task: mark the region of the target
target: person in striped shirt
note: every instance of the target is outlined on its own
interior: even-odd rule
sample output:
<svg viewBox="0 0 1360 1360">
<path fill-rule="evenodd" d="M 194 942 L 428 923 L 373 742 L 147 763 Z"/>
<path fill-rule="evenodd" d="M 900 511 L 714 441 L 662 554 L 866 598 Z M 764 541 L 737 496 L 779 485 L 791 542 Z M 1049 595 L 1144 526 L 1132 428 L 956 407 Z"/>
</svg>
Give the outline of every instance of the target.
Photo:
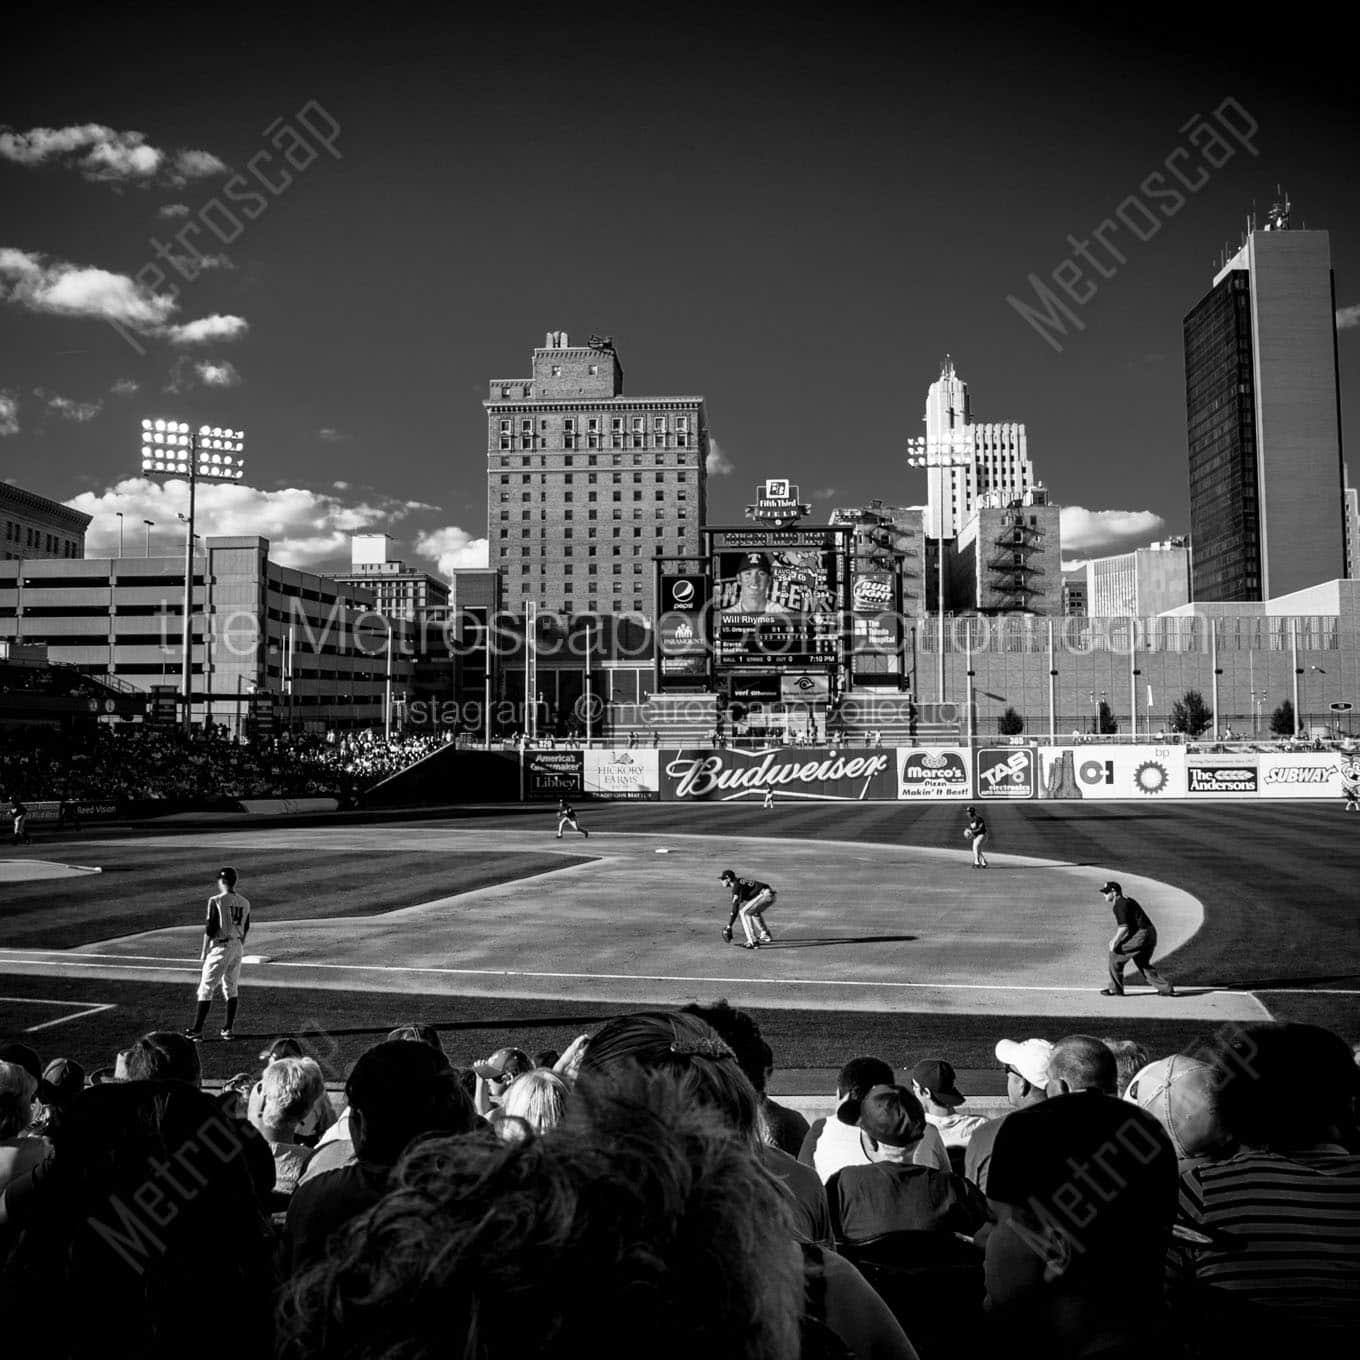
<svg viewBox="0 0 1360 1360">
<path fill-rule="evenodd" d="M 1211 1043 L 1207 1057 L 1216 1069 L 1220 1116 L 1236 1147 L 1230 1156 L 1192 1166 L 1181 1175 L 1180 1219 L 1212 1239 L 1206 1245 L 1179 1247 L 1173 1255 L 1171 1278 L 1187 1317 L 1207 1320 L 1212 1354 L 1260 1353 L 1260 1346 L 1335 1346 L 1360 1333 L 1360 1155 L 1356 1155 L 1356 1101 L 1360 1086 L 1348 1044 L 1338 1036 L 1311 1024 L 1262 1024 L 1223 1027 Z"/>
</svg>

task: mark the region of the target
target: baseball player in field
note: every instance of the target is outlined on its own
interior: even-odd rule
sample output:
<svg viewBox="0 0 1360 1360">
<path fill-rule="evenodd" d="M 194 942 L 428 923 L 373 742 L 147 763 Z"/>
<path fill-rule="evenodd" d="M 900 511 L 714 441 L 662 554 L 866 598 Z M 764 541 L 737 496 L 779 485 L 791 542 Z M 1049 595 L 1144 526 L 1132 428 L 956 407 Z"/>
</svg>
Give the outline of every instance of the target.
<svg viewBox="0 0 1360 1360">
<path fill-rule="evenodd" d="M 723 932 L 724 940 L 731 943 L 733 922 L 740 917 L 746 939 L 745 948 L 754 951 L 759 945 L 773 943 L 763 918 L 763 912 L 775 903 L 777 894 L 770 885 L 754 879 L 740 878 L 728 868 L 719 877 L 732 893 L 731 914 Z"/>
<path fill-rule="evenodd" d="M 233 1030 L 238 1004 L 238 985 L 245 940 L 249 930 L 251 909 L 249 901 L 237 891 L 238 873 L 233 867 L 225 867 L 220 870 L 217 881 L 218 893 L 209 899 L 201 952 L 202 972 L 197 994 L 197 1010 L 193 1025 L 184 1032 L 193 1041 L 200 1041 L 214 991 L 220 989 L 226 1004 L 226 1016 L 221 1038 L 228 1041 L 233 1039 Z"/>
<path fill-rule="evenodd" d="M 1350 780 L 1343 785 L 1344 811 L 1349 812 L 1353 811 L 1360 812 L 1360 781 Z"/>
<path fill-rule="evenodd" d="M 557 814 L 557 828 L 556 839 L 562 839 L 564 827 L 569 827 L 573 830 L 581 833 L 585 838 L 589 838 L 589 832 L 583 829 L 579 824 L 574 810 L 564 799 L 560 799 Z"/>
<path fill-rule="evenodd" d="M 974 807 L 967 807 L 966 812 L 969 819 L 964 832 L 965 839 L 971 842 L 974 867 L 989 868 L 983 849 L 988 834 L 985 822 Z"/>
<path fill-rule="evenodd" d="M 771 785 L 765 788 L 762 807 L 766 809 L 774 808 L 775 794 L 774 787 Z"/>
<path fill-rule="evenodd" d="M 13 830 L 13 840 L 15 844 L 28 844 L 32 842 L 27 830 L 28 810 L 16 794 L 9 799 L 9 816 L 12 820 Z"/>
</svg>

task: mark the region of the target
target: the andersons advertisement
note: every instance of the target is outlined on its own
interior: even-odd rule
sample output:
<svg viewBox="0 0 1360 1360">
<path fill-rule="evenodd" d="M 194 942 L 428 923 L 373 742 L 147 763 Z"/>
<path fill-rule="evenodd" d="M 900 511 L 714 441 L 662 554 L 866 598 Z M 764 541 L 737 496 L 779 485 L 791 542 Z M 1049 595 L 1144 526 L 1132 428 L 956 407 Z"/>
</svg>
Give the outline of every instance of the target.
<svg viewBox="0 0 1360 1360">
<path fill-rule="evenodd" d="M 895 749 L 844 751 L 814 748 L 776 748 L 762 751 L 691 749 L 663 753 L 661 776 L 662 799 L 668 801 L 750 801 L 763 799 L 767 790 L 772 790 L 777 801 L 853 801 L 897 798 L 897 763 Z"/>
</svg>

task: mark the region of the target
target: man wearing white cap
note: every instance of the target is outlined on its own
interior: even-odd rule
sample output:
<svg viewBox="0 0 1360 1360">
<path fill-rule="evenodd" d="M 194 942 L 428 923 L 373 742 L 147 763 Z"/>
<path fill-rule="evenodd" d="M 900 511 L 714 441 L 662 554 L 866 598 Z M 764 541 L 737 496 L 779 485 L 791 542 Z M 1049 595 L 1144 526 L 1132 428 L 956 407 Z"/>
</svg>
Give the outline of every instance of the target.
<svg viewBox="0 0 1360 1360">
<path fill-rule="evenodd" d="M 1007 1096 L 1011 1106 L 1018 1109 L 1033 1105 L 1047 1098 L 1049 1060 L 1053 1050 L 1053 1044 L 1041 1038 L 1030 1038 L 1020 1041 L 1003 1039 L 995 1046 L 995 1056 L 1007 1071 Z M 985 1192 L 993 1145 L 999 1126 L 1007 1116 L 1003 1115 L 984 1124 L 972 1132 L 965 1153 L 965 1176 Z"/>
</svg>

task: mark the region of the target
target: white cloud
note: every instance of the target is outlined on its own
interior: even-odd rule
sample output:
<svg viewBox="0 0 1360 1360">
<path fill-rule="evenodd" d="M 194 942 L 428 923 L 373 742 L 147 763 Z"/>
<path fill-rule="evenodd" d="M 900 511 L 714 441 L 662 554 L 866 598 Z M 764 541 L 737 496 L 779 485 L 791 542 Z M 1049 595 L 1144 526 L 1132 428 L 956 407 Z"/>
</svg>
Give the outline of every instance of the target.
<svg viewBox="0 0 1360 1360">
<path fill-rule="evenodd" d="M 47 408 L 62 419 L 77 423 L 85 423 L 95 418 L 102 411 L 103 401 L 81 402 L 56 394 L 47 392 L 41 388 L 35 388 L 33 394 L 43 400 Z"/>
<path fill-rule="evenodd" d="M 229 361 L 219 360 L 209 360 L 196 363 L 193 369 L 205 386 L 222 388 L 238 386 L 242 381 L 239 372 Z"/>
<path fill-rule="evenodd" d="M 153 331 L 164 324 L 177 308 L 174 297 L 156 293 L 126 276 L 94 267 L 83 267 L 63 261 L 46 261 L 43 256 L 12 248 L 0 248 L 0 298 L 34 312 L 70 317 L 106 319 L 139 331 Z"/>
<path fill-rule="evenodd" d="M 5 437 L 17 434 L 20 429 L 18 418 L 18 404 L 17 395 L 9 390 L 0 390 L 0 437 Z"/>
<path fill-rule="evenodd" d="M 145 134 L 136 130 L 118 131 L 105 125 L 94 123 L 56 128 L 32 128 L 25 132 L 0 125 L 0 158 L 25 167 L 38 167 L 52 162 L 77 169 L 87 180 L 145 187 L 157 183 L 182 185 L 190 181 L 224 173 L 229 169 L 219 158 L 203 150 L 181 148 L 171 152 L 148 143 Z"/>
<path fill-rule="evenodd" d="M 236 267 L 227 255 L 221 253 L 214 255 L 166 255 L 167 261 L 186 282 L 194 282 L 202 272 L 218 269 L 232 270 Z"/>
<path fill-rule="evenodd" d="M 1360 304 L 1351 304 L 1338 309 L 1336 313 L 1336 326 L 1338 330 L 1350 329 L 1360 326 Z"/>
<path fill-rule="evenodd" d="M 244 318 L 233 315 L 212 314 L 187 323 L 165 327 L 163 335 L 174 345 L 189 345 L 219 341 L 229 341 L 237 339 L 244 335 L 248 329 L 248 323 Z"/>
<path fill-rule="evenodd" d="M 188 216 L 191 210 L 188 205 L 181 203 L 170 203 L 161 205 L 157 214 L 162 219 L 178 218 Z"/>
<path fill-rule="evenodd" d="M 350 483 L 342 480 L 333 482 L 332 485 L 333 489 L 340 491 L 348 491 L 350 488 Z"/>
<path fill-rule="evenodd" d="M 732 462 L 727 456 L 716 439 L 710 437 L 709 446 L 706 462 L 706 471 L 709 476 L 721 476 L 730 475 L 735 470 Z"/>
<path fill-rule="evenodd" d="M 324 427 L 318 431 L 318 437 L 324 442 L 330 443 L 343 442 L 349 439 L 349 435 L 334 428 Z"/>
<path fill-rule="evenodd" d="M 813 498 L 817 500 L 829 500 L 836 498 L 837 492 L 835 488 L 825 488 L 812 491 Z"/>
<path fill-rule="evenodd" d="M 474 538 L 466 531 L 455 526 L 448 526 L 418 534 L 414 541 L 415 552 L 421 557 L 436 563 L 440 574 L 447 578 L 455 568 L 486 567 L 488 563 L 488 539 Z"/>
<path fill-rule="evenodd" d="M 379 496 L 352 501 L 329 492 L 290 487 L 266 490 L 239 483 L 200 482 L 197 489 L 196 532 L 209 536 L 232 535 L 262 536 L 270 540 L 272 557 L 303 569 L 345 565 L 349 559 L 349 535 L 391 527 L 409 517 L 405 503 Z M 117 551 L 117 513 L 122 511 L 130 524 L 148 518 L 158 526 L 176 526 L 176 516 L 185 509 L 187 486 L 182 478 L 161 482 L 139 477 L 126 479 L 101 492 L 83 492 L 65 503 L 94 517 L 87 538 L 87 554 L 96 557 Z M 484 558 L 486 540 L 479 540 Z"/>
<path fill-rule="evenodd" d="M 136 380 L 128 378 L 119 378 L 113 383 L 109 390 L 111 395 L 124 396 L 135 394 L 139 389 L 140 385 Z"/>
<path fill-rule="evenodd" d="M 1165 519 L 1150 511 L 1108 510 L 1091 510 L 1078 506 L 1063 506 L 1060 513 L 1061 540 L 1063 548 L 1080 552 L 1103 548 L 1126 549 L 1136 545 L 1137 540 L 1150 540 L 1165 529 Z"/>
</svg>

